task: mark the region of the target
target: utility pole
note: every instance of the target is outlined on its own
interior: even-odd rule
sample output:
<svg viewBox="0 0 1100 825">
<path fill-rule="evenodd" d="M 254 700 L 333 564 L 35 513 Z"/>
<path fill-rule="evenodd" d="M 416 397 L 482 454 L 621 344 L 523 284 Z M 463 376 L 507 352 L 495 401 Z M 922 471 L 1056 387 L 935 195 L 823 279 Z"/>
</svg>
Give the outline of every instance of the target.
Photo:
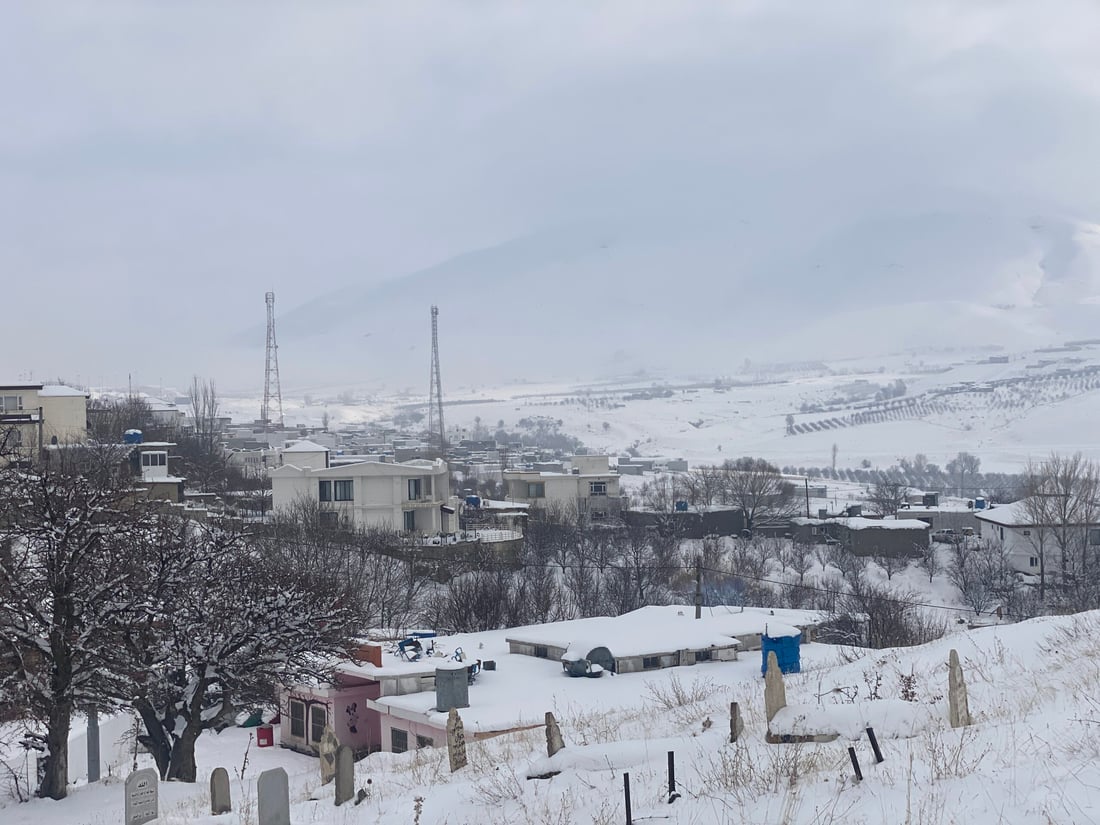
<svg viewBox="0 0 1100 825">
<path fill-rule="evenodd" d="M 810 501 L 808 485 L 808 478 L 804 478 L 805 488 L 806 512 L 807 519 L 811 517 L 810 506 Z"/>
<path fill-rule="evenodd" d="M 702 557 L 697 555 L 695 564 L 696 570 L 696 586 L 694 599 L 695 609 L 695 619 L 701 619 L 701 611 L 703 598 L 702 595 Z"/>
<path fill-rule="evenodd" d="M 446 444 L 440 371 L 438 333 L 438 317 L 439 311 L 437 305 L 431 305 L 431 369 L 429 399 L 429 438 L 437 441 L 440 458 L 446 461 Z"/>
</svg>

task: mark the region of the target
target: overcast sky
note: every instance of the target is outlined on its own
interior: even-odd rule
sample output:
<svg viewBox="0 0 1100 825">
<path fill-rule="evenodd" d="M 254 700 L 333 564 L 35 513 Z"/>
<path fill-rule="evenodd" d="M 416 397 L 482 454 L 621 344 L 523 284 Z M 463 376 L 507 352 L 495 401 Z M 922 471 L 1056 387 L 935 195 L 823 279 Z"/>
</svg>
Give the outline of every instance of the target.
<svg viewBox="0 0 1100 825">
<path fill-rule="evenodd" d="M 548 227 L 646 209 L 784 209 L 808 231 L 839 213 L 873 215 L 905 203 L 986 202 L 1092 222 L 1100 216 L 1100 6 L 1092 2 L 714 2 L 453 2 L 6 3 L 0 25 L 0 268 L 3 273 L 0 379 L 61 376 L 86 383 L 184 383 L 192 373 L 218 378 L 223 386 L 246 388 L 262 382 L 262 337 L 253 350 L 224 342 L 263 321 L 263 293 L 274 288 L 283 312 L 334 288 L 380 281 Z"/>
</svg>

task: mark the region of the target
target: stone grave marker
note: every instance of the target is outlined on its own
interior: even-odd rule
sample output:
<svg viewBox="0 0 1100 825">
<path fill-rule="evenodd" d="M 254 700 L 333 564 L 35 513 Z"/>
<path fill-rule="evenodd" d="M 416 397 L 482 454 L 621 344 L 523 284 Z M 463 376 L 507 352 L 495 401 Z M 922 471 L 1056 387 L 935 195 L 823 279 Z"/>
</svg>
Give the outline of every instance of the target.
<svg viewBox="0 0 1100 825">
<path fill-rule="evenodd" d="M 273 768 L 260 774 L 257 787 L 258 807 L 258 825 L 290 825 L 289 804 L 289 791 L 288 776 L 284 768 Z"/>
<path fill-rule="evenodd" d="M 739 703 L 735 702 L 731 702 L 730 707 L 730 737 L 729 741 L 732 743 L 737 742 L 744 730 L 744 724 L 740 710 Z"/>
<path fill-rule="evenodd" d="M 354 786 L 354 755 L 352 749 L 346 745 L 341 745 L 336 752 L 335 765 L 335 805 L 340 805 L 352 799 L 355 795 Z"/>
<path fill-rule="evenodd" d="M 331 727 L 326 726 L 318 746 L 320 763 L 321 783 L 325 785 L 333 781 L 336 769 L 336 754 L 340 744 Z"/>
<path fill-rule="evenodd" d="M 152 768 L 146 768 L 130 773 L 125 782 L 125 825 L 142 825 L 158 818 L 159 788 L 159 776 L 156 770 Z"/>
<path fill-rule="evenodd" d="M 768 654 L 765 676 L 765 701 L 767 720 L 769 724 L 777 713 L 786 706 L 785 688 L 781 671 L 778 665 L 777 655 L 771 650 Z"/>
<path fill-rule="evenodd" d="M 560 728 L 553 713 L 551 712 L 546 712 L 545 719 L 547 750 L 548 757 L 552 757 L 565 747 Z"/>
<path fill-rule="evenodd" d="M 447 742 L 450 770 L 454 772 L 467 765 L 466 749 L 463 722 L 454 707 L 449 712 L 447 726 Z"/>
<path fill-rule="evenodd" d="M 211 815 L 218 815 L 231 812 L 231 795 L 228 771 L 222 767 L 217 767 L 211 772 L 210 783 Z"/>
<path fill-rule="evenodd" d="M 953 648 L 949 654 L 949 683 L 948 688 L 950 724 L 954 728 L 966 726 L 972 724 L 968 704 L 967 691 L 962 669 L 957 651 Z"/>
</svg>

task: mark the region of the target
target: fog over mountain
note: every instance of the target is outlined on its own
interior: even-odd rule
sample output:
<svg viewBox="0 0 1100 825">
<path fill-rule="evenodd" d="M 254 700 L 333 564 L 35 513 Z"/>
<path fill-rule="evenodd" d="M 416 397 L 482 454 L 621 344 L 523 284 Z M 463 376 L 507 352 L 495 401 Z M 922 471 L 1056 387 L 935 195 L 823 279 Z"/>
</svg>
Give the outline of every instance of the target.
<svg viewBox="0 0 1100 825">
<path fill-rule="evenodd" d="M 0 255 L 8 311 L 0 331 L 2 377 L 59 375 L 89 383 L 182 382 L 192 373 L 214 376 L 227 388 L 254 389 L 263 378 L 263 293 L 276 291 L 284 389 L 342 382 L 427 387 L 430 304 L 440 305 L 446 381 L 595 376 L 646 369 L 729 374 L 745 359 L 801 359 L 932 346 L 1032 344 L 1095 336 L 1100 318 L 1100 85 L 1100 9 L 1091 4 L 936 2 L 898 6 L 868 2 L 796 3 L 454 3 L 407 6 L 162 4 L 21 5 L 5 13 L 0 83 L 8 113 L 0 137 Z"/>
</svg>

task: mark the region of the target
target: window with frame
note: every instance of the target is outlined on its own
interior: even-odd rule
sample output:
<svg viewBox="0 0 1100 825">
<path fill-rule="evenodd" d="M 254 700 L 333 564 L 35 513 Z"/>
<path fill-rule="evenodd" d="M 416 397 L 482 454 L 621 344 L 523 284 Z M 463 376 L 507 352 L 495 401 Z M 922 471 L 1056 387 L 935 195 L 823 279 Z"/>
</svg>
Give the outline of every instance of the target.
<svg viewBox="0 0 1100 825">
<path fill-rule="evenodd" d="M 306 731 L 306 716 L 305 705 L 303 702 L 295 700 L 289 700 L 290 730 L 291 736 L 304 739 Z"/>
<path fill-rule="evenodd" d="M 643 669 L 656 669 L 660 667 L 660 658 L 657 656 L 648 656 L 643 658 Z"/>
<path fill-rule="evenodd" d="M 353 480 L 337 480 L 333 482 L 333 499 L 338 502 L 343 501 L 353 501 Z"/>
<path fill-rule="evenodd" d="M 589 496 L 607 496 L 607 481 L 593 481 L 589 483 Z"/>
<path fill-rule="evenodd" d="M 23 396 L 7 395 L 5 396 L 0 396 L 0 412 L 5 412 L 9 413 L 23 410 Z"/>
<path fill-rule="evenodd" d="M 527 498 L 545 498 L 545 482 L 528 482 L 527 487 Z"/>
<path fill-rule="evenodd" d="M 393 728 L 391 731 L 391 752 L 396 753 L 405 753 L 408 749 L 408 732 L 404 730 Z"/>
<path fill-rule="evenodd" d="M 1022 531 L 1023 536 L 1026 537 L 1030 537 L 1031 535 L 1031 530 L 1027 529 L 1026 529 Z"/>
<path fill-rule="evenodd" d="M 1029 559 L 1029 567 L 1035 568 L 1039 566 L 1039 559 L 1035 556 L 1031 556 Z"/>
<path fill-rule="evenodd" d="M 319 480 L 319 500 L 322 502 L 332 502 L 332 484 L 331 480 Z"/>
<path fill-rule="evenodd" d="M 1093 546 L 1100 545 L 1100 528 L 1088 528 L 1088 545 Z"/>
<path fill-rule="evenodd" d="M 695 653 L 695 662 L 708 661 L 712 661 L 712 651 L 708 649 L 706 650 L 697 650 Z"/>
<path fill-rule="evenodd" d="M 407 496 L 409 501 L 416 501 L 420 500 L 422 496 L 421 491 L 422 487 L 420 478 L 407 479 Z"/>
<path fill-rule="evenodd" d="M 167 466 L 167 452 L 142 452 L 141 457 L 141 463 L 143 467 Z"/>
<path fill-rule="evenodd" d="M 434 739 L 430 737 L 420 735 L 416 735 L 416 745 L 417 749 L 434 747 Z"/>
<path fill-rule="evenodd" d="M 416 531 L 416 515 L 415 511 L 403 511 L 403 529 L 408 532 Z"/>
<path fill-rule="evenodd" d="M 325 728 L 327 725 L 327 710 L 324 706 L 318 705 L 313 705 L 310 709 L 310 741 L 314 743 L 319 743 L 323 737 Z"/>
<path fill-rule="evenodd" d="M 540 658 L 548 658 L 548 651 L 547 646 L 538 645 L 534 646 L 534 656 Z"/>
</svg>

